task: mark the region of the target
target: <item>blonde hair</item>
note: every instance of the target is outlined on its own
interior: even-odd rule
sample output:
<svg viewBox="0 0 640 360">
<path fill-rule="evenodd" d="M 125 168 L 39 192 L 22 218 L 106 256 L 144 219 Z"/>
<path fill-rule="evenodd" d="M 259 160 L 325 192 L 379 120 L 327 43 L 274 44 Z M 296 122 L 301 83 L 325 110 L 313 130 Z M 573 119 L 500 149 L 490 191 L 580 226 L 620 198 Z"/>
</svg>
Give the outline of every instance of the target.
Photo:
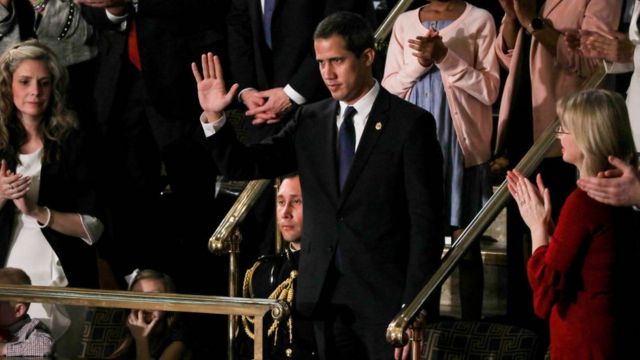
<svg viewBox="0 0 640 360">
<path fill-rule="evenodd" d="M 59 147 L 67 137 L 71 130 L 78 127 L 77 119 L 75 113 L 66 107 L 66 96 L 68 80 L 68 74 L 66 69 L 59 61 L 53 51 L 36 40 L 30 40 L 16 44 L 5 51 L 0 58 L 0 150 L 4 158 L 17 161 L 18 148 L 26 142 L 26 131 L 17 117 L 12 91 L 13 74 L 23 61 L 28 60 L 42 61 L 46 65 L 51 77 L 52 93 L 50 101 L 44 117 L 38 128 L 38 132 L 44 143 L 44 161 L 48 162 L 59 157 Z"/>
<path fill-rule="evenodd" d="M 636 149 L 634 143 L 625 101 L 620 94 L 602 89 L 594 89 L 581 91 L 565 97 L 558 101 L 557 110 L 562 128 L 572 135 L 578 148 L 582 151 L 584 158 L 582 166 L 580 170 L 583 175 L 595 176 L 598 172 L 613 168 L 608 161 L 608 156 L 612 155 L 628 162 L 633 166 L 637 166 Z"/>
</svg>

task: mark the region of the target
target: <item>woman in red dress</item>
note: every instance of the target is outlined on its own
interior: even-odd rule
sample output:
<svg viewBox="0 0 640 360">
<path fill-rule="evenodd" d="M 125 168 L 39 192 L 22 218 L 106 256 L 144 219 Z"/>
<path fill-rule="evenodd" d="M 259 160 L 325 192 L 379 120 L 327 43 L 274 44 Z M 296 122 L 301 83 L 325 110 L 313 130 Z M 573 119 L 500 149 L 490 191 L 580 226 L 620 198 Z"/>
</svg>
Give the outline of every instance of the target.
<svg viewBox="0 0 640 360">
<path fill-rule="evenodd" d="M 624 277 L 633 274 L 631 257 L 637 254 L 637 240 L 629 228 L 631 209 L 617 208 L 595 201 L 580 189 L 576 189 L 567 199 L 561 210 L 557 226 L 552 223 L 549 192 L 538 174 L 535 186 L 519 172 L 508 172 L 508 188 L 518 205 L 521 216 L 531 231 L 532 241 L 532 255 L 528 263 L 528 278 L 534 294 L 534 309 L 536 314 L 550 322 L 551 359 L 613 359 L 624 356 L 623 347 L 634 334 L 622 329 L 626 320 L 636 319 L 634 306 L 625 306 L 632 303 L 632 298 L 623 294 L 624 289 L 632 287 L 632 282 L 625 282 Z M 595 176 L 611 168 L 607 159 L 610 154 L 637 166 L 636 152 L 624 100 L 619 94 L 602 90 L 587 90 L 569 96 L 558 103 L 558 114 L 561 126 L 556 131 L 561 144 L 563 160 L 576 166 L 580 176 Z"/>
</svg>

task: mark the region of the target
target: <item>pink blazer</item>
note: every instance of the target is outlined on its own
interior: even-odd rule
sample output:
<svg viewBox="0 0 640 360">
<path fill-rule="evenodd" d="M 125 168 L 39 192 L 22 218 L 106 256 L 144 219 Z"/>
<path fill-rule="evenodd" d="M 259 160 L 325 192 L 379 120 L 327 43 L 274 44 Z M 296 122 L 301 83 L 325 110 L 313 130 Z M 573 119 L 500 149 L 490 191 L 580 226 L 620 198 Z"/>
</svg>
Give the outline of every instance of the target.
<svg viewBox="0 0 640 360">
<path fill-rule="evenodd" d="M 531 76 L 533 113 L 533 128 L 534 140 L 538 138 L 544 130 L 556 117 L 556 104 L 557 100 L 580 89 L 582 83 L 592 74 L 599 64 L 598 60 L 588 59 L 569 49 L 562 36 L 558 41 L 555 54 L 551 53 L 533 37 L 530 52 L 530 69 L 521 69 L 519 62 L 521 52 L 529 49 L 522 49 L 522 36 L 530 36 L 524 30 L 520 29 L 514 49 L 506 50 L 502 36 L 503 26 L 501 26 L 495 46 L 499 62 L 509 71 L 501 102 L 498 125 L 498 134 L 503 135 L 508 120 L 519 121 L 516 108 L 512 119 L 511 104 L 515 81 L 520 76 Z M 621 11 L 622 0 L 548 0 L 541 9 L 540 16 L 561 32 L 578 29 L 585 29 L 608 33 L 617 28 Z M 548 157 L 561 155 L 559 144 L 555 144 L 547 153 Z M 496 145 L 498 151 L 502 145 L 503 137 L 499 135 Z"/>
</svg>

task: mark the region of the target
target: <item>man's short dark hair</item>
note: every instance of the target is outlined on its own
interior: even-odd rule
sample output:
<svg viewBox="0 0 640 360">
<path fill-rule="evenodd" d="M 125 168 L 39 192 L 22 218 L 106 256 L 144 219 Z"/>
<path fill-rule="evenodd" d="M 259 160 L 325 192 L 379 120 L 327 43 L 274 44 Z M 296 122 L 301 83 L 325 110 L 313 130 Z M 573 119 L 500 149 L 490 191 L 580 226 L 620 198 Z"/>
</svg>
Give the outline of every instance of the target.
<svg viewBox="0 0 640 360">
<path fill-rule="evenodd" d="M 341 36 L 345 41 L 347 50 L 353 53 L 358 57 L 368 48 L 374 48 L 374 42 L 373 31 L 369 23 L 361 16 L 351 12 L 342 11 L 331 14 L 319 23 L 314 33 L 314 40 L 321 39 L 327 39 L 335 35 Z"/>
</svg>

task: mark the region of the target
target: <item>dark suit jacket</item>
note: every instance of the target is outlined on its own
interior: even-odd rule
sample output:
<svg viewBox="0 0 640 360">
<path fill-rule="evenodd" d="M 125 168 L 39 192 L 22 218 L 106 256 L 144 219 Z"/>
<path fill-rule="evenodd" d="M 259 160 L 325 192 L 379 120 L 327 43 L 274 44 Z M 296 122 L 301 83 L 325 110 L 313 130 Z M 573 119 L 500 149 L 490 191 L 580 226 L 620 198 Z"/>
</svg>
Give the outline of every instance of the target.
<svg viewBox="0 0 640 360">
<path fill-rule="evenodd" d="M 138 44 L 142 67 L 142 75 L 146 91 L 153 106 L 168 122 L 185 122 L 185 113 L 194 115 L 200 112 L 191 69 L 191 62 L 198 62 L 202 53 L 212 51 L 224 57 L 225 47 L 223 17 L 229 0 L 211 0 L 207 1 L 191 0 L 172 1 L 160 0 L 140 1 L 138 11 L 129 10 L 127 21 L 128 31 L 118 31 L 112 22 L 108 20 L 104 9 L 83 6 L 83 16 L 100 31 L 99 52 L 99 69 L 96 81 L 96 96 L 98 121 L 104 126 L 112 114 L 117 109 L 114 105 L 116 92 L 123 75 L 123 64 L 128 61 L 128 47 L 127 37 L 133 19 L 136 23 Z"/>
<path fill-rule="evenodd" d="M 97 217 L 104 223 L 104 218 L 97 195 L 97 182 L 94 164 L 95 158 L 86 137 L 78 132 L 73 132 L 64 142 L 61 149 L 60 159 L 42 165 L 38 204 L 58 211 L 85 214 Z M 70 286 L 98 288 L 98 279 L 95 247 L 88 245 L 81 239 L 59 233 L 48 227 L 42 229 L 43 234 L 59 258 Z M 12 201 L 7 201 L 0 211 L 0 265 L 4 266 L 7 258 L 11 237 L 14 231 L 14 219 L 16 208 Z M 0 149 L 0 158 L 5 158 L 14 172 L 16 162 L 8 156 L 5 150 Z"/>
<path fill-rule="evenodd" d="M 303 193 L 305 217 L 297 294 L 297 309 L 304 315 L 312 315 L 318 306 L 328 303 L 345 304 L 364 320 L 388 322 L 403 305 L 411 300 L 438 267 L 443 246 L 442 220 L 443 194 L 441 171 L 442 157 L 436 137 L 434 119 L 429 113 L 380 89 L 356 152 L 352 168 L 342 193 L 338 189 L 336 158 L 336 125 L 337 101 L 330 99 L 301 107 L 281 133 L 260 144 L 244 147 L 236 139 L 231 126 L 223 126 L 219 132 L 207 139 L 213 157 L 224 174 L 232 178 L 272 178 L 295 170 L 299 171 Z M 334 268 L 335 251 L 339 252 L 342 273 L 338 281 L 349 285 L 349 291 L 341 293 L 326 279 Z"/>
<path fill-rule="evenodd" d="M 260 90 L 264 90 L 289 84 L 309 101 L 316 101 L 329 96 L 320 76 L 313 49 L 313 33 L 317 24 L 329 14 L 342 10 L 353 11 L 373 20 L 372 2 L 368 0 L 277 0 L 272 19 L 272 49 L 269 49 L 264 39 L 263 22 L 263 14 L 260 0 L 233 0 L 227 21 L 228 27 L 228 40 L 231 78 L 240 85 L 240 89 L 251 87 Z"/>
</svg>

